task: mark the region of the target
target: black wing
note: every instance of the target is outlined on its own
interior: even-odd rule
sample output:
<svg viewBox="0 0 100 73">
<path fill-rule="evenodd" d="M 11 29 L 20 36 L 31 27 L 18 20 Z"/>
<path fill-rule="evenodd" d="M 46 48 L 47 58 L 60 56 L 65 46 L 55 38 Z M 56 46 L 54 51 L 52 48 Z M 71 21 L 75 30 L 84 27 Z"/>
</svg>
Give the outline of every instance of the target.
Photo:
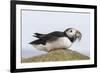
<svg viewBox="0 0 100 73">
<path fill-rule="evenodd" d="M 64 33 L 63 32 L 55 31 L 56 32 L 52 32 L 41 37 L 40 38 L 41 40 L 48 41 L 52 41 L 56 40 L 60 37 L 63 37 L 64 35 Z"/>
<path fill-rule="evenodd" d="M 30 42 L 30 44 L 41 44 L 45 45 L 47 41 L 48 42 L 49 41 L 50 42 L 56 40 L 60 37 L 63 37 L 64 35 L 64 33 L 62 32 L 56 31 L 48 34 L 42 35 L 44 34 L 36 34 L 37 36 L 36 37 L 40 38 L 34 41 Z"/>
<path fill-rule="evenodd" d="M 41 44 L 45 45 L 46 43 L 46 41 L 39 39 L 36 40 L 29 43 L 30 44 Z"/>
</svg>

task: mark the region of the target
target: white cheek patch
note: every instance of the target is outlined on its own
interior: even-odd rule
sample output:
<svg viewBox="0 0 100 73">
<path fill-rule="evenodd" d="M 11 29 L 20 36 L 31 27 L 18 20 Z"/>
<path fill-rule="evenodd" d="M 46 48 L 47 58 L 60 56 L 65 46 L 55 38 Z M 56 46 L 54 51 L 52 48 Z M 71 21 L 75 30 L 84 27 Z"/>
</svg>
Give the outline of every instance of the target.
<svg viewBox="0 0 100 73">
<path fill-rule="evenodd" d="M 74 34 L 69 32 L 69 33 L 66 34 L 70 37 L 73 37 Z"/>
<path fill-rule="evenodd" d="M 70 37 L 73 37 L 75 35 L 76 31 L 73 30 L 72 32 L 69 31 L 65 33 Z"/>
</svg>

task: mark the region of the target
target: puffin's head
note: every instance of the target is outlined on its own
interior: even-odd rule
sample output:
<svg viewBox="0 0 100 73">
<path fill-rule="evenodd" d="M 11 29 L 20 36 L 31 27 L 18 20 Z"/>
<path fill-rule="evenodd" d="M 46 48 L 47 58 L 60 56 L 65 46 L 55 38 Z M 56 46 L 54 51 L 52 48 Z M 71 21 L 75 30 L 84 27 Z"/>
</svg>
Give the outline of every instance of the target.
<svg viewBox="0 0 100 73">
<path fill-rule="evenodd" d="M 77 39 L 80 41 L 82 37 L 82 36 L 81 32 L 73 28 L 69 28 L 64 31 L 64 32 L 71 41 L 73 42 Z"/>
</svg>

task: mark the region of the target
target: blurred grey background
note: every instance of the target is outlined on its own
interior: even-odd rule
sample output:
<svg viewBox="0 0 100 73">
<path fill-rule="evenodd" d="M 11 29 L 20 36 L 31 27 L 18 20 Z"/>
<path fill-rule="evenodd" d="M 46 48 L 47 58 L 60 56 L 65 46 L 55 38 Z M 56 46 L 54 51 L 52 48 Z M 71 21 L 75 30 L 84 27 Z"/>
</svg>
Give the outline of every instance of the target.
<svg viewBox="0 0 100 73">
<path fill-rule="evenodd" d="M 22 30 L 22 57 L 29 57 L 39 55 L 47 52 L 39 51 L 31 45 L 29 43 L 32 41 L 36 39 L 36 38 L 32 36 L 34 32 L 35 34 L 36 32 L 43 33 L 49 33 L 53 31 L 63 31 L 68 28 L 74 28 L 79 30 L 82 34 L 82 40 L 79 42 L 74 43 L 73 45 L 70 49 L 74 50 L 88 56 L 90 56 L 90 49 L 93 49 L 91 48 L 90 47 L 90 14 L 88 13 L 84 13 L 68 12 L 60 12 L 40 11 L 24 10 L 23 9 L 21 14 L 22 18 L 22 26 L 21 24 Z"/>
</svg>

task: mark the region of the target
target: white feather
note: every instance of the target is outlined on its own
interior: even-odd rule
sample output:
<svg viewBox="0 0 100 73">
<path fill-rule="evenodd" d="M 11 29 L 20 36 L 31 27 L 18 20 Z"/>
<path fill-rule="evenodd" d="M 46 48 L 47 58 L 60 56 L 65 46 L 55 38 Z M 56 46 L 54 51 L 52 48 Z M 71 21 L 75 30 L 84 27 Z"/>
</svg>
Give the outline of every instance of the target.
<svg viewBox="0 0 100 73">
<path fill-rule="evenodd" d="M 53 49 L 58 48 L 58 49 L 61 48 L 69 48 L 72 44 L 70 40 L 66 37 L 62 37 L 58 39 L 57 40 L 48 42 L 44 45 L 41 44 L 37 45 L 32 45 L 39 50 L 48 51 L 49 51 Z"/>
</svg>

